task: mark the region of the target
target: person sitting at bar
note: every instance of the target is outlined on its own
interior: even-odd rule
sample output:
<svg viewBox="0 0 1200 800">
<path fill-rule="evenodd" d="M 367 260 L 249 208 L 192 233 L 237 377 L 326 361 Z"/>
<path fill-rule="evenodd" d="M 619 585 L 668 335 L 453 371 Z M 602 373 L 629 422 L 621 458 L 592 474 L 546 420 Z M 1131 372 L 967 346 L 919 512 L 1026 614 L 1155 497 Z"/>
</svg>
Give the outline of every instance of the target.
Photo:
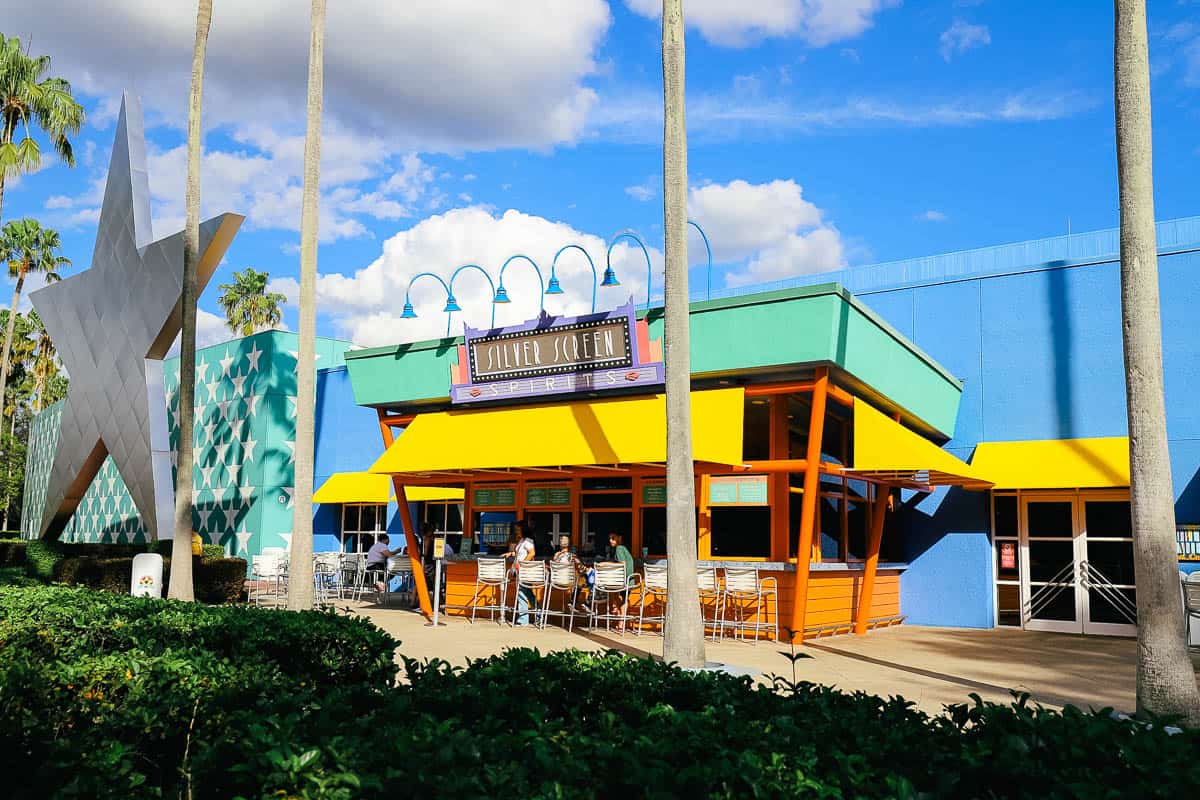
<svg viewBox="0 0 1200 800">
<path fill-rule="evenodd" d="M 365 573 L 378 573 L 385 579 L 387 575 L 387 559 L 402 552 L 400 549 L 394 550 L 389 549 L 390 540 L 388 534 L 382 532 L 368 551 L 366 560 Z M 377 593 L 382 594 L 387 589 L 382 580 L 377 579 L 375 585 Z"/>
<path fill-rule="evenodd" d="M 625 576 L 627 582 L 634 573 L 635 567 L 632 555 L 628 549 L 623 543 L 623 534 L 614 531 L 609 534 L 609 544 L 613 560 L 623 563 L 625 567 Z M 624 618 L 628 611 L 628 596 L 624 594 L 620 596 L 620 604 L 615 611 L 611 608 L 618 600 L 610 600 L 610 614 L 619 614 L 622 618 L 617 627 L 617 632 L 623 632 L 625 628 Z"/>
<path fill-rule="evenodd" d="M 516 563 L 531 561 L 535 558 L 536 547 L 534 541 L 529 535 L 529 529 L 525 522 L 517 522 L 517 527 L 519 539 L 513 551 L 514 561 L 513 574 L 517 572 Z M 524 626 L 529 624 L 529 609 L 536 603 L 536 598 L 531 588 L 522 586 L 518 588 L 517 601 L 519 614 L 514 624 Z"/>
<path fill-rule="evenodd" d="M 586 579 L 587 568 L 575 553 L 571 550 L 569 534 L 561 534 L 559 538 L 559 546 L 552 556 L 551 561 L 556 564 L 571 564 L 575 570 L 579 587 L 586 597 L 589 588 Z M 583 604 L 582 600 L 577 606 Z"/>
</svg>

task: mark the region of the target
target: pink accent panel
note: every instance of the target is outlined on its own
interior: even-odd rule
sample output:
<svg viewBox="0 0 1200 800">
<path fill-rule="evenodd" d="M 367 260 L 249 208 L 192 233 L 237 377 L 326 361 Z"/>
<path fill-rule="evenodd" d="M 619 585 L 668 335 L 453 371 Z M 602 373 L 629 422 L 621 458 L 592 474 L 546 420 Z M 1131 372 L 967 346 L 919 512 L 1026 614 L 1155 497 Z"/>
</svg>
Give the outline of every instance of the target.
<svg viewBox="0 0 1200 800">
<path fill-rule="evenodd" d="M 451 364 L 451 385 L 457 385 L 467 384 L 469 374 L 466 345 L 457 345 L 457 364 Z"/>
<path fill-rule="evenodd" d="M 637 360 L 635 363 L 642 364 L 661 359 L 655 359 L 650 357 L 651 349 L 649 338 L 647 320 L 637 320 L 635 327 L 636 331 Z"/>
</svg>

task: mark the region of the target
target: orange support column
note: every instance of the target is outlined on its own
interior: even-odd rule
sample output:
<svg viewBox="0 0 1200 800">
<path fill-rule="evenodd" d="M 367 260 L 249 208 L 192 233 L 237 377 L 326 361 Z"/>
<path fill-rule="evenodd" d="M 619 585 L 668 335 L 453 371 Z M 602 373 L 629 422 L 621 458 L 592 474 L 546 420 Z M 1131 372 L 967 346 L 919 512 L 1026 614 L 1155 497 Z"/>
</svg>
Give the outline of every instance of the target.
<svg viewBox="0 0 1200 800">
<path fill-rule="evenodd" d="M 828 373 L 826 369 L 820 369 L 814 387 L 806 453 L 806 466 L 804 479 L 797 559 L 797 568 L 793 594 L 793 603 L 791 625 L 791 641 L 803 643 L 811 558 L 819 496 L 820 461 L 828 390 Z"/>
<path fill-rule="evenodd" d="M 884 523 L 890 492 L 887 486 L 878 483 L 875 488 L 877 493 L 872 510 L 871 525 L 867 545 L 867 554 L 853 633 L 857 635 L 865 634 L 869 623 L 869 616 L 872 605 Z"/>
<path fill-rule="evenodd" d="M 407 547 L 412 567 L 415 586 L 422 613 L 428 618 L 432 618 L 432 606 L 423 568 L 420 558 L 420 550 L 416 540 L 414 527 L 404 485 L 399 477 L 393 476 L 393 484 Z M 385 420 L 384 411 L 378 411 L 381 433 L 386 451 L 394 442 L 394 436 L 390 426 Z"/>
</svg>

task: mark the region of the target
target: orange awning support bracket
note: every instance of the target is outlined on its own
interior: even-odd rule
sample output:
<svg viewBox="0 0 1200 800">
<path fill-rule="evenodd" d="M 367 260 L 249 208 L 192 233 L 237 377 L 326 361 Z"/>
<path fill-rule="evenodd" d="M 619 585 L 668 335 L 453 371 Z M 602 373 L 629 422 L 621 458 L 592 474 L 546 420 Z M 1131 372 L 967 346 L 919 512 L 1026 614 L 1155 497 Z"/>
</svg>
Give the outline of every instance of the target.
<svg viewBox="0 0 1200 800">
<path fill-rule="evenodd" d="M 400 476 L 392 476 L 394 489 L 414 579 L 415 588 L 422 613 L 428 618 L 432 619 L 432 605 L 423 567 L 420 558 L 420 549 L 415 536 L 415 530 L 404 485 Z M 381 431 L 386 451 L 394 443 L 394 435 L 381 410 L 379 414 Z"/>
<path fill-rule="evenodd" d="M 878 484 L 875 488 L 876 495 L 872 510 L 871 525 L 867 545 L 867 554 L 854 627 L 855 635 L 864 635 L 867 630 L 873 601 L 883 528 L 891 493 L 889 487 Z"/>
<path fill-rule="evenodd" d="M 807 467 L 804 474 L 804 479 L 797 559 L 797 571 L 793 591 L 793 604 L 790 635 L 791 642 L 803 643 L 812 546 L 816 524 L 820 471 L 817 466 L 820 461 L 829 381 L 827 369 L 821 368 L 814 385 L 806 455 Z"/>
</svg>

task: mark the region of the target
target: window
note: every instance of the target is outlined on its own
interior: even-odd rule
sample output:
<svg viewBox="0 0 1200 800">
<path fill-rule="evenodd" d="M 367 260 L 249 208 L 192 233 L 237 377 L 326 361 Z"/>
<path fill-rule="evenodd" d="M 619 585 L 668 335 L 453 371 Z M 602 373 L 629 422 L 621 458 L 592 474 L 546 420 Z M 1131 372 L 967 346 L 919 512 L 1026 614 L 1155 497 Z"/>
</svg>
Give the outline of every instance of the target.
<svg viewBox="0 0 1200 800">
<path fill-rule="evenodd" d="M 749 506 L 743 507 L 722 506 L 710 508 L 711 542 L 711 554 L 713 558 L 771 558 L 771 519 L 769 506 Z"/>
<path fill-rule="evenodd" d="M 434 523 L 435 531 L 439 533 L 461 533 L 463 529 L 462 521 L 463 511 L 463 503 L 454 501 L 444 502 L 427 501 L 424 505 L 422 521 Z"/>
<path fill-rule="evenodd" d="M 996 583 L 996 623 L 1000 626 L 1022 627 L 1021 603 L 1021 553 L 1018 524 L 1018 499 L 1016 495 L 994 494 L 993 499 L 993 541 Z"/>
<path fill-rule="evenodd" d="M 386 504 L 345 504 L 342 509 L 341 548 L 343 552 L 366 552 L 375 542 L 378 534 L 386 529 Z"/>
<path fill-rule="evenodd" d="M 770 459 L 770 429 L 771 407 L 768 397 L 751 397 L 746 399 L 744 408 L 743 459 L 750 461 Z"/>
</svg>

